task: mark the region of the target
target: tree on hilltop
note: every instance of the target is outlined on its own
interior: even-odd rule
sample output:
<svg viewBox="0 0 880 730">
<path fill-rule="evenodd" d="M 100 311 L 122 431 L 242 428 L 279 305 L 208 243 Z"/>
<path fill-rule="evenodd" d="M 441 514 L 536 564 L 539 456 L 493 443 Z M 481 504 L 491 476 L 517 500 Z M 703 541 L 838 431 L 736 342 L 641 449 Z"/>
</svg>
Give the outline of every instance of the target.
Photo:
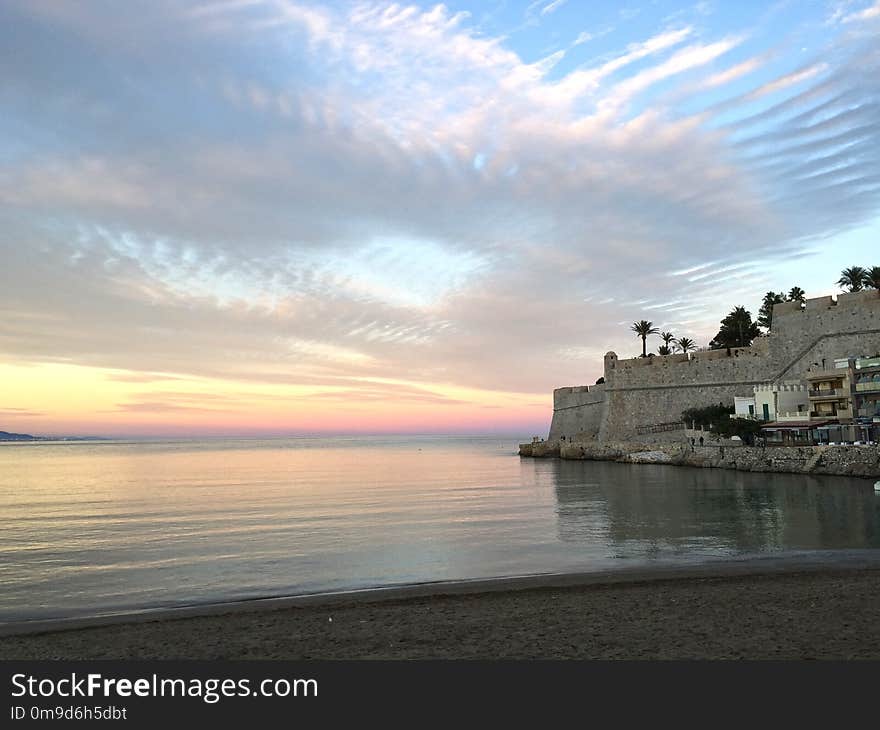
<svg viewBox="0 0 880 730">
<path fill-rule="evenodd" d="M 849 292 L 857 292 L 862 290 L 864 285 L 867 272 L 863 267 L 857 266 L 852 266 L 843 270 L 837 283 L 840 287 L 845 289 Z"/>
<path fill-rule="evenodd" d="M 863 278 L 863 286 L 866 288 L 871 288 L 880 290 L 880 266 L 873 266 L 865 271 Z"/>
<path fill-rule="evenodd" d="M 670 354 L 673 350 L 673 344 L 675 341 L 675 337 L 673 333 L 666 331 L 660 333 L 660 337 L 663 341 L 665 346 L 669 352 L 663 353 L 662 352 L 659 354 Z"/>
<path fill-rule="evenodd" d="M 642 320 L 641 321 L 633 323 L 631 330 L 636 333 L 636 335 L 642 339 L 642 357 L 647 357 L 646 342 L 647 337 L 653 334 L 659 334 L 659 329 L 653 326 L 653 322 Z"/>
<path fill-rule="evenodd" d="M 751 313 L 742 306 L 737 306 L 722 320 L 720 329 L 709 345 L 710 349 L 718 349 L 749 346 L 761 333 L 757 323 L 753 322 Z"/>
</svg>

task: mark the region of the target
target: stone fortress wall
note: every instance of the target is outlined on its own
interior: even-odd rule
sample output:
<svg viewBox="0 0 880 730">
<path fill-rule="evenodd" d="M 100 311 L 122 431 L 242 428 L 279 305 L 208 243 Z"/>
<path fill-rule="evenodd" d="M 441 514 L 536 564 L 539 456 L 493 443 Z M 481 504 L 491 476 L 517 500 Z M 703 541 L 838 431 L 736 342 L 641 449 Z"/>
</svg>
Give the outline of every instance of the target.
<svg viewBox="0 0 880 730">
<path fill-rule="evenodd" d="M 606 401 L 604 383 L 599 385 L 570 387 L 556 389 L 553 393 L 554 407 L 552 423 L 548 440 L 555 441 L 564 436 L 568 438 L 584 434 L 595 436 L 601 427 Z"/>
<path fill-rule="evenodd" d="M 752 347 L 701 352 L 619 360 L 613 351 L 605 356 L 605 385 L 557 389 L 554 393 L 554 411 L 549 440 L 555 440 L 563 436 L 580 440 L 596 438 L 602 441 L 624 440 L 642 436 L 650 440 L 678 421 L 684 409 L 722 403 L 731 405 L 735 396 L 751 396 L 755 385 L 800 378 L 809 367 L 832 368 L 834 359 L 854 355 L 871 355 L 880 352 L 880 291 L 869 290 L 808 300 L 804 303 L 788 302 L 774 306 L 772 332 L 754 341 Z"/>
</svg>

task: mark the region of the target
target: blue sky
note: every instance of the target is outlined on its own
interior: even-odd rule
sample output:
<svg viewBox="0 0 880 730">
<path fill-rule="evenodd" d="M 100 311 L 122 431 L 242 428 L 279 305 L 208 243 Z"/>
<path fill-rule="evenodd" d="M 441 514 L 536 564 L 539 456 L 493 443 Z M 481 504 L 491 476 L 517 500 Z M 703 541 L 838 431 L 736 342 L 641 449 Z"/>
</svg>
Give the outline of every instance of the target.
<svg viewBox="0 0 880 730">
<path fill-rule="evenodd" d="M 536 403 L 554 386 L 593 382 L 606 350 L 632 356 L 640 349 L 627 324 L 643 317 L 705 346 L 725 312 L 740 303 L 755 311 L 764 292 L 800 285 L 811 297 L 832 293 L 841 267 L 880 265 L 880 1 L 800 2 L 463 2 L 412 4 L 254 0 L 132 2 L 7 0 L 0 7 L 0 245 L 3 254 L 0 361 L 22 367 L 50 364 L 128 372 L 143 380 L 151 373 L 261 385 L 280 381 L 317 389 L 358 388 L 405 399 L 464 389 L 504 402 Z M 155 413 L 183 408 L 167 392 Z"/>
</svg>

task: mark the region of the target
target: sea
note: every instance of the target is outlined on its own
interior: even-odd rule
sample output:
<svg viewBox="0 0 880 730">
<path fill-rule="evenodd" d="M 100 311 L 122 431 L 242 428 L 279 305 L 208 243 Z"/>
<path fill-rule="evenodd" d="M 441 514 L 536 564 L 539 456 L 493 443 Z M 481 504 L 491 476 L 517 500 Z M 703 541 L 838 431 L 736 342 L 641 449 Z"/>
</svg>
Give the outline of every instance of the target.
<svg viewBox="0 0 880 730">
<path fill-rule="evenodd" d="M 880 548 L 880 502 L 871 480 L 518 457 L 516 437 L 375 436 L 245 440 L 193 440 L 7 443 L 0 446 L 0 622 L 106 615 L 264 597 L 309 594 L 428 582 L 691 564 L 735 557 L 777 555 L 799 551 Z"/>
</svg>

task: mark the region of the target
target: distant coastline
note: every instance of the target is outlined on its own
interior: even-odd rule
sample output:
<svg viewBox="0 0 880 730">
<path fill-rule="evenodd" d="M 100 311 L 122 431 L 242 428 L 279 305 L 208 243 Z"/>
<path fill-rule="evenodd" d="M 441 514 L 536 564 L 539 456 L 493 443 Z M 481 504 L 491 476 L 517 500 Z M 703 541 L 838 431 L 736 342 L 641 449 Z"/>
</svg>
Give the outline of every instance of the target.
<svg viewBox="0 0 880 730">
<path fill-rule="evenodd" d="M 29 434 L 15 433 L 4 431 L 0 431 L 0 441 L 41 441 L 46 439 L 42 437 L 34 436 Z"/>
<path fill-rule="evenodd" d="M 68 441 L 91 441 L 106 440 L 101 437 L 89 436 L 37 436 L 29 434 L 16 433 L 4 431 L 0 431 L 0 442 L 45 442 Z"/>
</svg>

